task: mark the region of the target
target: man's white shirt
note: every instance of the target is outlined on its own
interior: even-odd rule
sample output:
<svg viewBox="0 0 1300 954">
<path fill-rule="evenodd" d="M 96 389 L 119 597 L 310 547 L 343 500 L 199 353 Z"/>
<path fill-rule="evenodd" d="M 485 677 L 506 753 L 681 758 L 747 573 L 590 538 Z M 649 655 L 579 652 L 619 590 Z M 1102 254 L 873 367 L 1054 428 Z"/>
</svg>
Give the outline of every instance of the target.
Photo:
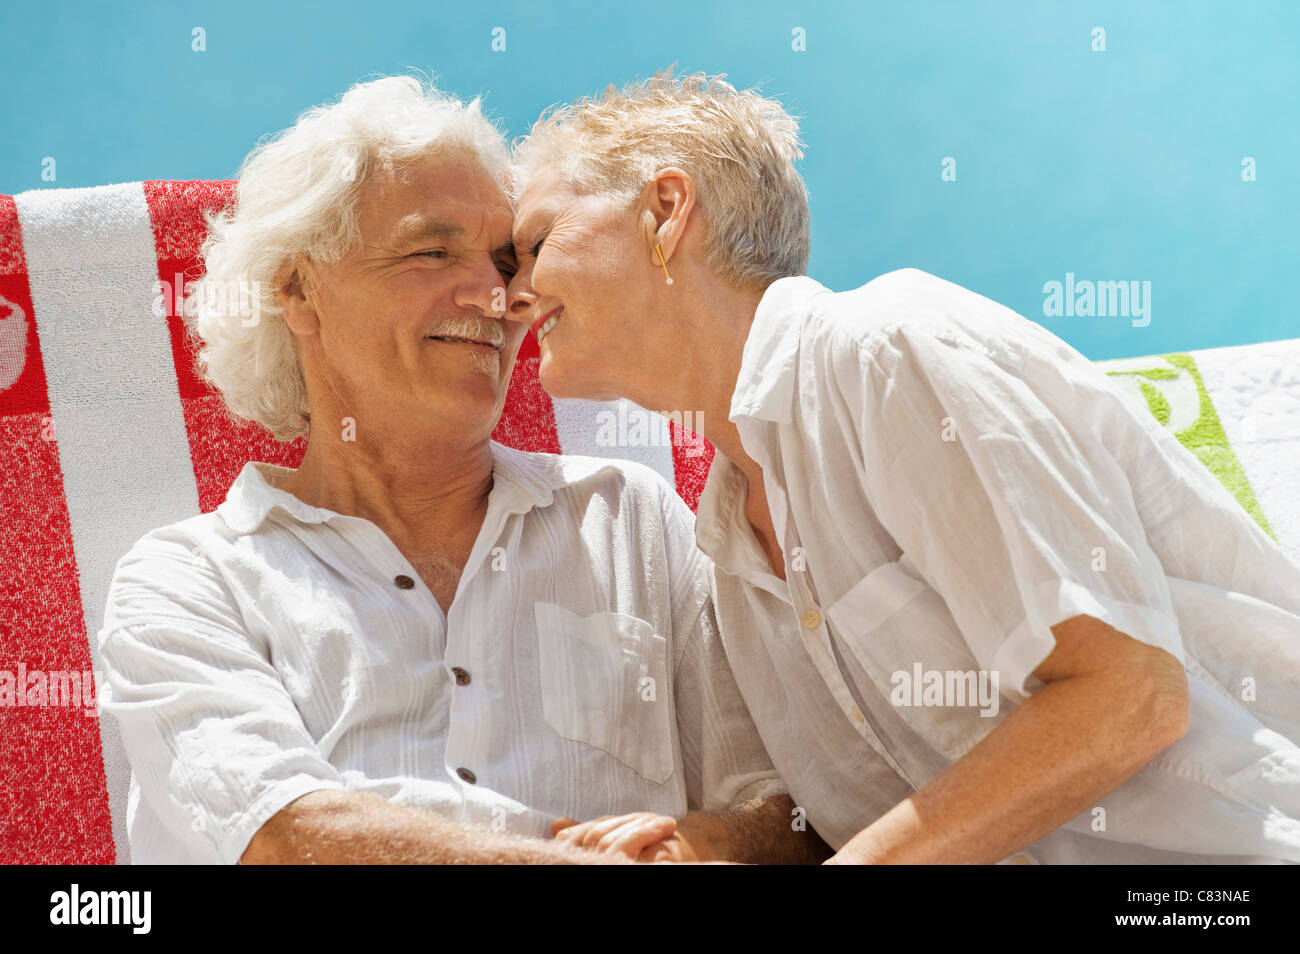
<svg viewBox="0 0 1300 954">
<path fill-rule="evenodd" d="M 716 456 L 698 508 L 697 540 L 715 562 L 714 597 L 731 667 L 769 752 L 814 828 L 835 849 L 959 759 L 1042 684 L 1032 673 L 1055 646 L 1050 627 L 1082 613 L 1182 660 L 1190 687 L 1191 731 L 1096 805 L 1025 849 L 1027 860 L 1049 863 L 1300 861 L 1300 572 L 1206 468 L 1151 416 L 1138 413 L 1092 363 L 1046 330 L 987 298 L 912 268 L 882 276 L 855 291 L 835 295 L 808 277 L 782 279 L 766 289 L 746 343 L 730 413 L 746 451 L 759 465 L 788 583 L 772 573 L 744 515 L 745 479 L 722 454 Z M 997 674 L 993 705 L 980 702 L 976 686 Z"/>
<path fill-rule="evenodd" d="M 489 829 L 549 838 L 551 820 L 650 810 L 679 817 L 689 809 L 720 810 L 786 789 L 771 765 L 726 663 L 711 602 L 708 560 L 694 546 L 692 514 L 668 484 L 649 468 L 630 462 L 526 453 L 493 443 L 494 480 L 484 521 L 447 615 L 388 535 L 367 519 L 313 507 L 273 485 L 288 469 L 262 463 L 247 463 L 218 509 L 145 534 L 117 564 L 99 642 L 108 673 L 100 704 L 118 720 L 133 772 L 127 815 L 133 858 L 142 863 L 236 862 L 257 830 L 282 807 L 307 792 L 324 789 L 364 792 Z"/>
</svg>

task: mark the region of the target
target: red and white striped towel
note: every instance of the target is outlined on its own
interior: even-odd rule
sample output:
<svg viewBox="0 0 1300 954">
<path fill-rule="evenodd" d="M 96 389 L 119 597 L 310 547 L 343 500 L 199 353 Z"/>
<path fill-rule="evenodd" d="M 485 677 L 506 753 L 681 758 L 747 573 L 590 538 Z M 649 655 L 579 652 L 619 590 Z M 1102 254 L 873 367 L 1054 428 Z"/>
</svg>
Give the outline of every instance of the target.
<svg viewBox="0 0 1300 954">
<path fill-rule="evenodd" d="M 0 618 L 0 673 L 102 670 L 91 635 L 99 632 L 114 564 L 148 530 L 216 508 L 245 462 L 256 459 L 297 467 L 306 443 L 279 444 L 257 425 L 233 425 L 221 410 L 219 397 L 198 379 L 173 294 L 198 277 L 196 254 L 204 233 L 203 213 L 233 199 L 233 182 L 149 182 L 84 189 L 36 191 L 0 198 Z M 75 706 L 10 705 L 0 709 L 0 863 L 127 863 L 125 814 L 129 769 L 114 722 Z M 618 446 L 601 440 L 597 415 L 618 405 L 551 399 L 537 383 L 537 343 L 530 334 L 521 348 L 496 440 L 521 449 L 633 458 L 656 468 L 694 508 L 713 453 L 670 426 L 669 439 Z"/>
</svg>

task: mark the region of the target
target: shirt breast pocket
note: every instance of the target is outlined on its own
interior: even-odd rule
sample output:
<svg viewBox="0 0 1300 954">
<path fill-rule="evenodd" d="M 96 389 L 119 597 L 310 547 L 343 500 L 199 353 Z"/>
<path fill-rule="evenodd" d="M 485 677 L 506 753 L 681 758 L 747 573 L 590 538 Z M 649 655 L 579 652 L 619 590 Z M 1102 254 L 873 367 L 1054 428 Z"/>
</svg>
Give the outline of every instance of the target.
<svg viewBox="0 0 1300 954">
<path fill-rule="evenodd" d="M 826 615 L 878 692 L 910 727 L 950 762 L 960 758 L 1005 717 L 997 674 L 982 671 L 939 593 L 894 561 L 877 567 L 832 605 Z"/>
<path fill-rule="evenodd" d="M 663 784 L 673 773 L 672 725 L 667 674 L 668 643 L 647 621 L 627 614 L 605 612 L 581 616 L 553 603 L 538 602 L 535 606 L 543 715 L 547 723 L 562 737 L 599 748 L 653 783 Z"/>
</svg>

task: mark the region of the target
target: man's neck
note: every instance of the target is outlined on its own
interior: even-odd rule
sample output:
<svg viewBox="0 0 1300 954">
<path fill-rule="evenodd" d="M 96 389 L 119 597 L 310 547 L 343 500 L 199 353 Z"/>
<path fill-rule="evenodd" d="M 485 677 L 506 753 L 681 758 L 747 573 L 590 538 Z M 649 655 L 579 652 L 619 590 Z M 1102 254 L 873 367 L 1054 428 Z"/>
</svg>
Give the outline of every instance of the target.
<svg viewBox="0 0 1300 954">
<path fill-rule="evenodd" d="M 368 519 L 380 527 L 408 557 L 438 555 L 462 549 L 475 538 L 484 518 L 492 485 L 493 460 L 489 440 L 447 442 L 433 435 L 407 433 L 371 433 L 366 439 L 346 440 L 333 433 L 313 433 L 300 466 L 279 487 L 311 505 Z"/>
</svg>

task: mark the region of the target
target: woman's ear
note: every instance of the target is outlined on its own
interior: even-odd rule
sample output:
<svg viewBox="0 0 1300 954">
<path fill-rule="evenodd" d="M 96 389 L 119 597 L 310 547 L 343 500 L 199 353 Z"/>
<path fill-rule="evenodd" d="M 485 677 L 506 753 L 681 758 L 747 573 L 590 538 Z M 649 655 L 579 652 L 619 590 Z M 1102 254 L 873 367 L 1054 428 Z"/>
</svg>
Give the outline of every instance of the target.
<svg viewBox="0 0 1300 954">
<path fill-rule="evenodd" d="M 319 330 L 319 319 L 311 289 L 313 283 L 310 263 L 303 260 L 296 260 L 287 264 L 276 277 L 276 292 L 286 324 L 294 334 L 313 334 Z"/>
<path fill-rule="evenodd" d="M 661 264 L 655 247 L 658 243 L 662 248 L 665 261 L 671 257 L 683 235 L 688 220 L 695 206 L 696 190 L 694 179 L 689 173 L 679 167 L 668 167 L 658 171 L 646 186 L 646 195 L 648 238 L 651 263 L 657 266 Z"/>
</svg>

